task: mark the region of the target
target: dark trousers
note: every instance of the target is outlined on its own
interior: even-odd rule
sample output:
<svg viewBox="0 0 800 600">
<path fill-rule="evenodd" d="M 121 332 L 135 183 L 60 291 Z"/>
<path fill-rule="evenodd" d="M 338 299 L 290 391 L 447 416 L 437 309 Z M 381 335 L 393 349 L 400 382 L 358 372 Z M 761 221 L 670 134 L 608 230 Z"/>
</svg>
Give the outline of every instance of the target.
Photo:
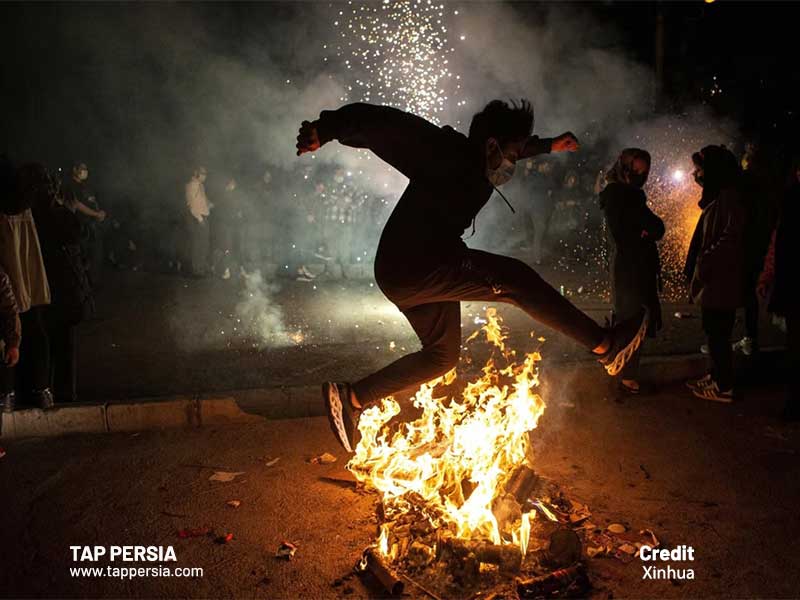
<svg viewBox="0 0 800 600">
<path fill-rule="evenodd" d="M 733 388 L 733 372 L 731 338 L 736 314 L 735 309 L 720 309 L 702 308 L 702 323 L 703 329 L 707 336 L 711 366 L 710 373 L 722 392 Z"/>
<path fill-rule="evenodd" d="M 210 245 L 210 231 L 207 217 L 202 223 L 189 214 L 187 221 L 188 258 L 190 262 L 191 269 L 191 273 L 195 275 L 206 275 L 208 268 Z"/>
<path fill-rule="evenodd" d="M 788 380 L 788 393 L 787 402 L 800 409 L 800 377 L 797 376 L 800 371 L 800 309 L 796 308 L 787 312 L 786 317 L 787 336 Z"/>
<path fill-rule="evenodd" d="M 49 341 L 45 327 L 43 317 L 46 307 L 36 305 L 20 315 L 22 334 L 20 349 L 20 360 L 15 368 L 0 368 L 0 393 L 8 393 L 16 389 L 21 394 L 26 394 L 33 391 L 40 391 L 49 387 L 49 358 L 50 354 Z"/>
<path fill-rule="evenodd" d="M 77 326 L 64 319 L 57 307 L 50 307 L 47 312 L 47 326 L 51 353 L 50 386 L 54 393 L 56 402 L 77 402 Z"/>
<path fill-rule="evenodd" d="M 601 344 L 605 336 L 605 330 L 567 300 L 527 265 L 519 260 L 476 250 L 465 250 L 461 255 L 449 260 L 415 282 L 399 284 L 381 273 L 392 273 L 392 265 L 381 264 L 376 267 L 380 287 L 404 314 L 422 343 L 422 350 L 405 356 L 354 384 L 354 390 L 360 403 L 369 404 L 405 389 L 418 386 L 447 372 L 458 364 L 461 345 L 461 326 L 460 301 L 482 301 L 510 303 L 520 308 L 537 321 L 577 341 L 590 350 Z M 407 265 L 397 265 L 396 273 L 407 273 Z"/>
<path fill-rule="evenodd" d="M 756 290 L 760 270 L 748 274 L 745 283 L 745 335 L 750 338 L 757 344 L 759 332 L 758 330 L 759 322 L 760 305 Z"/>
</svg>

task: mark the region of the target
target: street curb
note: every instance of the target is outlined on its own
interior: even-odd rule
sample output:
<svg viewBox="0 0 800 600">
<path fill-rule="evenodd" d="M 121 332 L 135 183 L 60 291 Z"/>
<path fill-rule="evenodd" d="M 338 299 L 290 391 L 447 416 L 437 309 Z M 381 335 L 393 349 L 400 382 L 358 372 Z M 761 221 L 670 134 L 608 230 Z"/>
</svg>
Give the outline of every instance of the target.
<svg viewBox="0 0 800 600">
<path fill-rule="evenodd" d="M 236 398 L 238 405 L 244 412 L 271 419 L 325 416 L 324 407 L 321 399 L 320 382 L 308 385 L 234 391 L 228 392 Z M 544 365 L 540 371 L 543 390 L 549 394 L 577 394 L 610 389 L 616 380 L 608 376 L 597 362 L 590 360 L 581 362 Z M 640 366 L 641 380 L 658 386 L 662 386 L 700 376 L 705 372 L 707 359 L 701 354 L 643 357 Z"/>
<path fill-rule="evenodd" d="M 180 397 L 109 403 L 102 405 L 78 405 L 58 408 L 48 411 L 37 409 L 22 410 L 2 415 L 0 422 L 0 439 L 61 435 L 71 433 L 129 432 L 151 429 L 194 427 L 209 425 L 255 423 L 267 419 L 280 419 L 324 416 L 324 410 L 320 395 L 320 383 L 305 385 L 229 391 L 222 397 Z M 563 396 L 609 390 L 614 382 L 595 361 L 543 365 L 541 371 L 542 391 L 548 397 L 557 394 Z M 640 377 L 642 381 L 661 386 L 701 375 L 705 371 L 707 358 L 700 354 L 643 357 L 640 367 Z"/>
<path fill-rule="evenodd" d="M 204 425 L 236 424 L 258 422 L 263 418 L 242 411 L 233 397 L 215 398 L 177 398 L 165 400 L 148 400 L 90 405 L 65 406 L 46 411 L 39 409 L 28 409 L 2 414 L 0 421 L 0 438 L 7 439 L 30 437 L 55 436 L 71 433 L 100 433 L 183 427 L 198 427 Z"/>
</svg>

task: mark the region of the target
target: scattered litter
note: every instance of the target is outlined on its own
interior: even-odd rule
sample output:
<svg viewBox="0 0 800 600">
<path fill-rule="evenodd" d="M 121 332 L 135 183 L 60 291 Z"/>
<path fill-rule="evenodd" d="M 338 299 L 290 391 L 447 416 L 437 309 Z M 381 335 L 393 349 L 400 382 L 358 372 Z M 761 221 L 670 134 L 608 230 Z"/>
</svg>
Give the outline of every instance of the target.
<svg viewBox="0 0 800 600">
<path fill-rule="evenodd" d="M 322 454 L 314 457 L 309 460 L 309 463 L 314 464 L 330 464 L 336 462 L 337 458 L 333 455 L 327 452 Z"/>
<path fill-rule="evenodd" d="M 139 437 L 141 434 L 141 432 L 137 432 L 130 435 L 131 438 Z"/>
<path fill-rule="evenodd" d="M 577 501 L 570 501 L 571 507 L 569 514 L 569 523 L 574 526 L 576 526 L 585 521 L 592 515 L 588 507 L 588 506 Z"/>
<path fill-rule="evenodd" d="M 612 533 L 619 534 L 625 533 L 626 529 L 627 528 L 623 525 L 618 523 L 612 523 L 607 527 L 608 531 Z"/>
<path fill-rule="evenodd" d="M 296 545 L 286 541 L 284 541 L 279 547 L 276 553 L 276 558 L 284 558 L 289 561 L 295 554 L 297 550 L 297 546 Z"/>
<path fill-rule="evenodd" d="M 226 533 L 225 535 L 217 537 L 215 540 L 215 543 L 220 544 L 226 544 L 233 540 L 235 534 L 231 533 Z"/>
<path fill-rule="evenodd" d="M 650 473 L 647 469 L 643 464 L 640 464 L 639 466 L 640 470 L 644 473 L 646 479 L 651 479 L 651 477 Z"/>
<path fill-rule="evenodd" d="M 588 558 L 594 558 L 597 556 L 605 553 L 605 547 L 587 547 L 586 551 Z"/>
<path fill-rule="evenodd" d="M 625 543 L 625 544 L 620 545 L 619 550 L 627 554 L 631 555 L 635 555 L 638 550 L 637 547 L 631 544 Z"/>
<path fill-rule="evenodd" d="M 573 402 L 569 401 L 562 401 L 559 403 L 561 407 L 568 408 L 575 408 L 576 406 L 577 405 Z"/>
<path fill-rule="evenodd" d="M 639 532 L 641 536 L 642 535 L 649 537 L 651 542 L 649 545 L 654 548 L 658 547 L 660 546 L 660 542 L 652 530 L 648 529 L 644 529 Z"/>
<path fill-rule="evenodd" d="M 239 508 L 241 505 L 241 500 L 234 499 L 226 502 L 227 506 L 228 506 L 232 508 Z"/>
<path fill-rule="evenodd" d="M 690 313 L 680 312 L 675 312 L 674 314 L 675 318 L 680 319 L 688 319 L 693 317 Z"/>
<path fill-rule="evenodd" d="M 178 537 L 185 539 L 189 538 L 202 537 L 208 535 L 212 530 L 208 527 L 205 526 L 203 527 L 182 529 L 177 532 Z"/>
<path fill-rule="evenodd" d="M 0 458 L 1 458 L 5 457 L 7 453 L 6 452 L 4 448 L 0 447 Z"/>
<path fill-rule="evenodd" d="M 209 481 L 228 482 L 234 481 L 236 477 L 244 474 L 244 472 L 215 471 L 209 478 Z"/>
<path fill-rule="evenodd" d="M 278 463 L 280 459 L 280 457 L 276 457 L 265 461 L 265 465 L 268 467 L 271 467 Z"/>
</svg>

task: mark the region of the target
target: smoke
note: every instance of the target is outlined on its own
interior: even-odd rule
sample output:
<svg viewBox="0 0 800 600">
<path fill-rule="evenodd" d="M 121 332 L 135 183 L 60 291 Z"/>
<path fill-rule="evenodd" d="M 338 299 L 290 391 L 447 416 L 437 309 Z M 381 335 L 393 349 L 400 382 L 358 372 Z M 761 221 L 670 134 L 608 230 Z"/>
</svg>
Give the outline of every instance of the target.
<svg viewBox="0 0 800 600">
<path fill-rule="evenodd" d="M 241 299 L 234 309 L 243 334 L 250 339 L 254 340 L 254 345 L 260 348 L 292 345 L 302 342 L 302 336 L 300 332 L 290 333 L 285 330 L 283 311 L 279 304 L 275 302 L 275 294 L 280 290 L 277 285 L 264 280 L 261 272 L 257 270 L 252 273 L 245 273 L 243 277 L 244 281 L 244 288 L 241 293 Z"/>
<path fill-rule="evenodd" d="M 11 154 L 64 165 L 75 159 L 87 160 L 100 203 L 135 209 L 141 223 L 135 245 L 166 255 L 180 242 L 179 229 L 184 208 L 183 185 L 198 164 L 208 167 L 207 196 L 216 205 L 226 178 L 236 176 L 249 207 L 245 295 L 235 309 L 264 345 L 285 343 L 287 334 L 274 296 L 275 272 L 294 274 L 298 266 L 319 260 L 314 253 L 342 262 L 371 259 L 382 226 L 405 184 L 405 178 L 369 153 L 331 143 L 312 156 L 295 157 L 295 136 L 301 121 L 315 119 L 321 110 L 337 108 L 345 97 L 355 102 L 354 82 L 365 75 L 360 65 L 333 51 L 336 43 L 346 48 L 363 34 L 333 27 L 337 14 L 361 6 L 347 3 L 189 4 L 123 4 L 17 5 L 18 51 L 34 57 L 19 86 L 37 97 L 16 126 L 20 152 Z M 535 133 L 546 136 L 573 130 L 584 146 L 575 156 L 547 157 L 593 181 L 597 164 L 607 164 L 623 146 L 637 145 L 651 150 L 655 166 L 678 161 L 674 151 L 731 138 L 736 132 L 710 115 L 651 118 L 654 84 L 651 68 L 629 52 L 630 42 L 612 21 L 601 21 L 593 7 L 574 3 L 488 3 L 442 4 L 451 78 L 441 84 L 448 101 L 437 119 L 466 131 L 471 116 L 494 98 L 529 98 L 536 109 Z M 468 243 L 494 252 L 510 251 L 522 226 L 519 210 L 538 199 L 510 188 L 508 196 L 519 212 L 514 216 L 499 199 L 493 198 L 477 219 L 477 233 Z M 331 208 L 349 230 L 329 226 Z M 49 40 L 47 53 L 37 49 L 40 38 Z M 270 185 L 261 184 L 264 171 L 272 173 Z M 330 237 L 340 241 L 331 249 Z"/>
</svg>

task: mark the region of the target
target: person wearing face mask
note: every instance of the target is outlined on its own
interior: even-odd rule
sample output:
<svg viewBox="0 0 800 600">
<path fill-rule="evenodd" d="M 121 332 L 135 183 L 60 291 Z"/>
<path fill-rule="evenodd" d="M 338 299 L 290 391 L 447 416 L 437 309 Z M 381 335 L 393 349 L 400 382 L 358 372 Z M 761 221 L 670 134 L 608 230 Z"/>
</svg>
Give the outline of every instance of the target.
<svg viewBox="0 0 800 600">
<path fill-rule="evenodd" d="M 71 176 L 62 185 L 62 194 L 65 206 L 77 215 L 81 231 L 81 254 L 91 281 L 95 288 L 100 282 L 104 256 L 102 231 L 99 224 L 105 221 L 107 213 L 101 209 L 94 193 L 89 187 L 88 181 L 89 173 L 86 163 L 80 162 L 73 166 Z"/>
<path fill-rule="evenodd" d="M 321 389 L 332 430 L 346 451 L 354 450 L 360 411 L 383 398 L 416 387 L 450 371 L 458 362 L 461 348 L 460 301 L 491 301 L 513 303 L 539 322 L 571 338 L 593 352 L 609 373 L 615 375 L 640 345 L 647 326 L 646 311 L 609 329 L 602 327 L 568 301 L 526 264 L 516 259 L 468 248 L 461 238 L 466 230 L 476 230 L 476 218 L 496 190 L 511 179 L 518 160 L 549 152 L 577 151 L 579 142 L 570 132 L 551 139 L 532 136 L 533 111 L 527 100 L 511 104 L 495 99 L 473 117 L 467 137 L 447 125 L 441 128 L 417 116 L 389 107 L 358 103 L 322 113 L 317 121 L 302 123 L 297 139 L 297 155 L 314 152 L 332 140 L 357 148 L 368 148 L 410 180 L 383 230 L 375 260 L 375 278 L 382 291 L 404 314 L 422 342 L 422 349 L 401 358 L 355 383 L 325 382 Z"/>
<path fill-rule="evenodd" d="M 728 403 L 733 399 L 733 373 L 731 337 L 737 309 L 744 305 L 744 284 L 745 258 L 744 237 L 746 213 L 739 189 L 741 174 L 739 164 L 734 155 L 725 147 L 710 145 L 693 155 L 694 179 L 703 190 L 699 204 L 702 211 L 691 241 L 684 272 L 689 283 L 692 301 L 701 307 L 703 329 L 707 336 L 710 358 L 710 372 L 699 380 L 686 383 L 698 398 Z"/>
<path fill-rule="evenodd" d="M 650 325 L 647 333 L 653 338 L 661 325 L 661 312 L 658 294 L 659 290 L 660 260 L 656 243 L 664 236 L 665 228 L 662 220 L 649 209 L 646 196 L 642 189 L 649 175 L 651 160 L 649 153 L 637 148 L 628 148 L 623 151 L 605 177 L 607 184 L 599 195 L 599 204 L 604 214 L 609 252 L 609 265 L 613 311 L 612 322 L 626 319 L 637 314 L 642 305 L 646 305 L 650 312 Z M 637 351 L 621 372 L 619 387 L 623 393 L 640 394 L 639 372 L 639 352 Z"/>
</svg>

